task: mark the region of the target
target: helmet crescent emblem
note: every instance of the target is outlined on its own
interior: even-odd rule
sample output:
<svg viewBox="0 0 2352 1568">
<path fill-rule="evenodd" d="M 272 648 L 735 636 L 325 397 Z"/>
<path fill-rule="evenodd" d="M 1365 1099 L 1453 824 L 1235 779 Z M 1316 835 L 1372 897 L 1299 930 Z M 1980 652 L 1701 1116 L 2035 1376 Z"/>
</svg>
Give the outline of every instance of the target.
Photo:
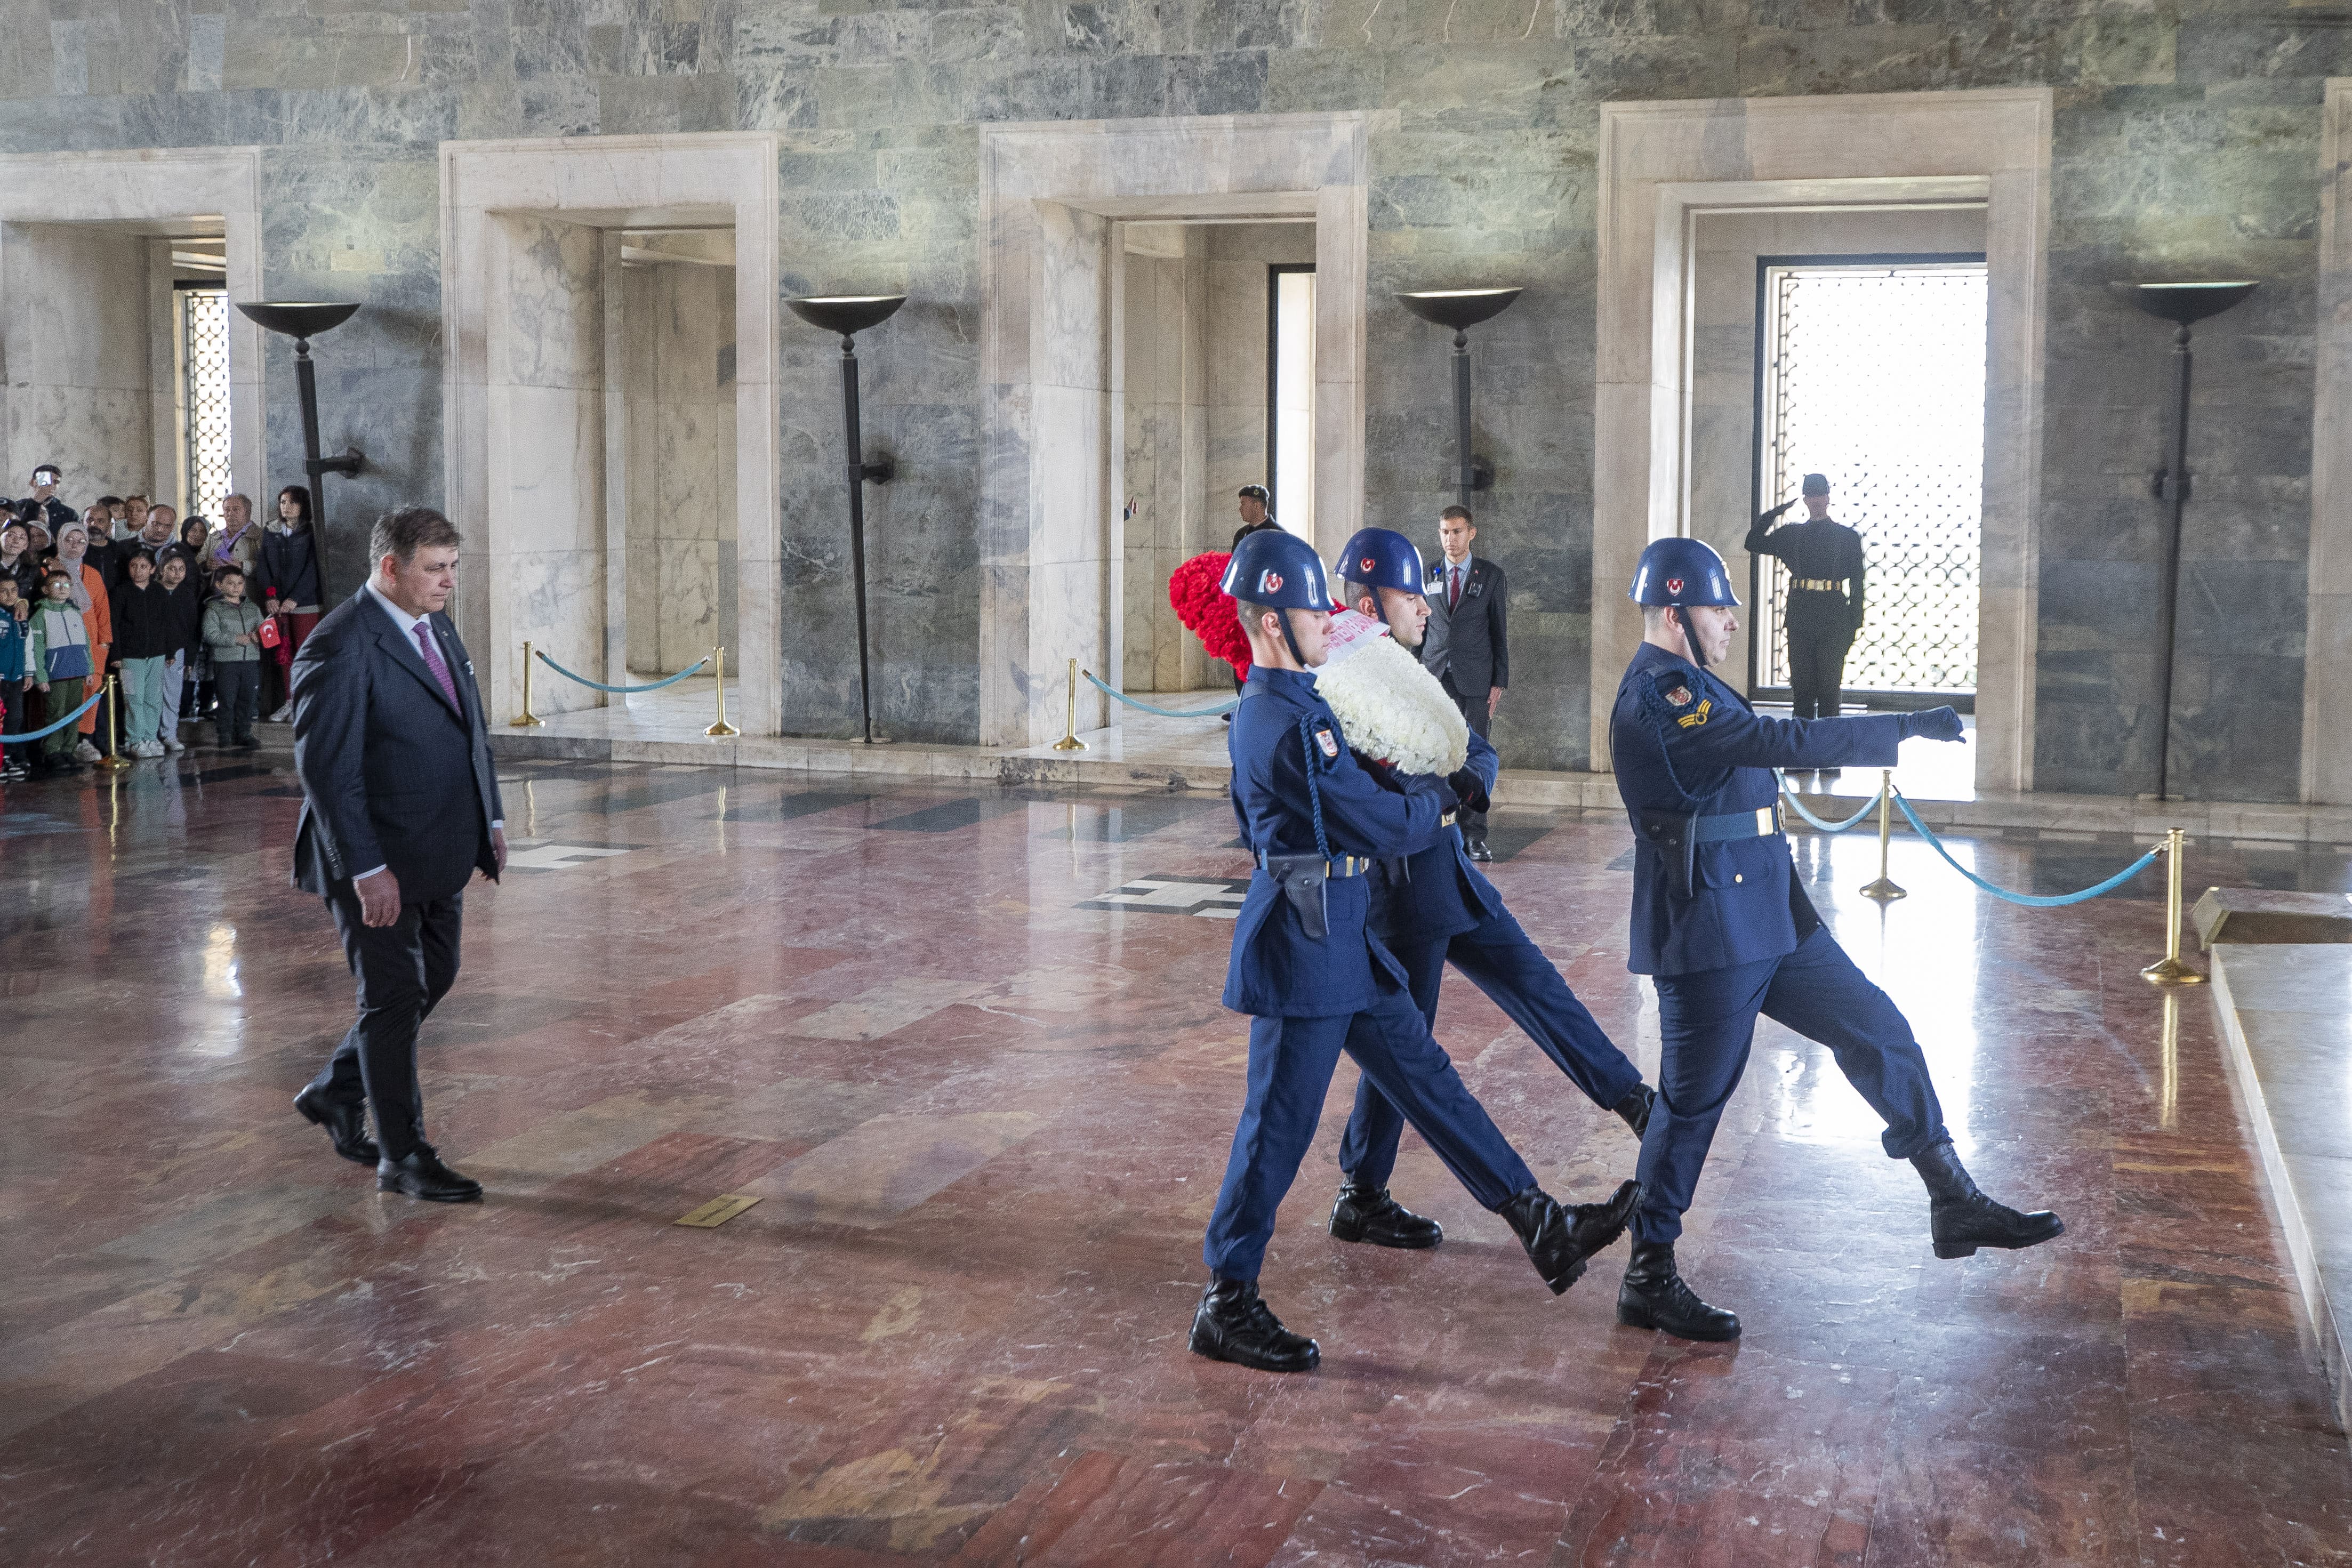
<svg viewBox="0 0 2352 1568">
<path fill-rule="evenodd" d="M 1376 560 L 1370 557 L 1365 557 L 1360 559 L 1360 568 L 1369 572 L 1376 568 Z"/>
<path fill-rule="evenodd" d="M 1671 578 L 1666 580 L 1665 586 L 1668 592 L 1672 594 L 1680 594 L 1683 591 L 1685 586 L 1684 580 L 1680 578 Z"/>
<path fill-rule="evenodd" d="M 1262 591 L 1269 593 L 1277 591 L 1281 589 L 1284 580 L 1279 572 L 1268 570 L 1262 574 L 1261 582 Z"/>
</svg>

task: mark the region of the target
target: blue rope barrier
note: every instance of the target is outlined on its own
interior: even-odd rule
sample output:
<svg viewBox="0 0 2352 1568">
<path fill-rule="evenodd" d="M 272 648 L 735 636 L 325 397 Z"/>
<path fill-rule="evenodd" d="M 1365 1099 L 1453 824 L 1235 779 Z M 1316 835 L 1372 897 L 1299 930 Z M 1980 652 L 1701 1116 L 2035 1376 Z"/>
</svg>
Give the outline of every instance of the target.
<svg viewBox="0 0 2352 1568">
<path fill-rule="evenodd" d="M 1907 800 L 1897 790 L 1893 799 L 1913 828 L 1949 865 L 1979 888 L 2011 904 L 2037 908 L 2065 906 L 2087 901 L 2113 891 L 2140 873 L 2159 857 L 2161 850 L 2152 850 L 2108 880 L 2077 893 L 2057 895 L 2020 894 L 2002 889 L 1960 865 L 1913 810 Z"/>
<path fill-rule="evenodd" d="M 653 683 L 636 685 L 608 685 L 579 675 L 557 664 L 541 651 L 534 650 L 534 655 L 557 673 L 577 683 L 606 693 L 622 694 L 636 694 L 660 689 L 688 678 L 711 661 L 708 655 L 686 669 Z"/>
<path fill-rule="evenodd" d="M 1091 673 L 1082 670 L 1081 674 L 1099 690 L 1127 705 L 1161 716 L 1182 719 L 1217 716 L 1234 710 L 1238 705 L 1238 697 L 1205 710 L 1181 711 L 1169 710 L 1139 701 L 1109 686 Z"/>
<path fill-rule="evenodd" d="M 103 699 L 105 694 L 102 688 L 74 712 L 39 730 L 6 735 L 5 738 L 7 745 L 14 746 L 40 739 L 76 723 Z"/>
<path fill-rule="evenodd" d="M 1807 809 L 1788 784 L 1785 773 L 1775 769 L 1780 787 L 1790 804 L 1801 818 L 1818 830 L 1832 833 L 1844 831 L 1857 825 L 1877 807 L 1885 787 L 1867 800 L 1857 812 L 1843 821 L 1832 823 L 1816 816 Z"/>
</svg>

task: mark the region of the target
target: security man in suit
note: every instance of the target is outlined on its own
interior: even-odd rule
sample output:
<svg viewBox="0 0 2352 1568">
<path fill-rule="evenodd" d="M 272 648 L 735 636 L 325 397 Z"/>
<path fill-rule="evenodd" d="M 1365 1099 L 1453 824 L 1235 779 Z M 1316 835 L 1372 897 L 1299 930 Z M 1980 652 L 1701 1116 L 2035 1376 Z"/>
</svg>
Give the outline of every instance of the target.
<svg viewBox="0 0 2352 1568">
<path fill-rule="evenodd" d="M 370 541 L 376 570 L 360 591 L 320 620 L 291 666 L 296 771 L 305 791 L 294 852 L 294 883 L 327 901 L 358 988 L 358 1018 L 320 1072 L 295 1099 L 297 1112 L 327 1130 L 338 1155 L 376 1166 L 379 1189 L 442 1203 L 478 1199 L 480 1185 L 444 1165 L 425 1135 L 415 1053 L 419 1027 L 453 984 L 458 969 L 463 890 L 476 870 L 496 881 L 508 861 L 501 803 L 472 665 L 445 610 L 455 584 L 460 534 L 440 512 L 415 507 L 379 517 Z M 378 1140 L 367 1139 L 364 1105 L 373 1104 Z"/>
<path fill-rule="evenodd" d="M 1410 996 L 1433 1030 L 1447 960 L 1503 1009 L 1595 1104 L 1614 1111 L 1640 1136 L 1654 1096 L 1636 1067 L 1605 1034 L 1552 964 L 1509 914 L 1498 891 L 1468 862 L 1454 813 L 1445 813 L 1430 839 L 1401 858 L 1376 862 L 1370 874 L 1370 930 L 1402 966 Z M 1402 1249 L 1433 1248 L 1444 1239 L 1439 1223 L 1402 1207 L 1387 1190 L 1404 1123 L 1393 1103 L 1363 1078 L 1339 1154 L 1344 1178 L 1328 1227 L 1339 1239 Z M 1339 565 L 1346 606 L 1384 622 L 1401 647 L 1417 648 L 1431 613 L 1418 550 L 1403 534 L 1378 528 L 1361 529 L 1348 542 Z M 1498 769 L 1496 753 L 1475 730 L 1465 766 L 1445 782 L 1464 804 L 1484 804 Z"/>
<path fill-rule="evenodd" d="M 1779 557 L 1791 575 L 1784 623 L 1789 651 L 1794 717 L 1837 717 L 1841 713 L 1843 664 L 1864 620 L 1865 564 L 1860 538 L 1854 529 L 1828 517 L 1830 486 L 1825 475 L 1815 473 L 1802 478 L 1802 499 L 1809 515 L 1806 521 L 1774 528 L 1772 523 L 1797 503 L 1788 502 L 1758 516 L 1743 545 L 1748 552 Z"/>
<path fill-rule="evenodd" d="M 1645 635 L 1617 691 L 1611 728 L 1616 778 L 1636 841 L 1628 969 L 1654 977 L 1662 1043 L 1659 1092 L 1642 1148 L 1633 1257 L 1620 1287 L 1619 1322 L 1704 1341 L 1737 1338 L 1738 1317 L 1705 1302 L 1679 1278 L 1673 1249 L 1718 1120 L 1743 1071 L 1759 1013 L 1830 1048 L 1841 1071 L 1885 1123 L 1885 1154 L 1913 1163 L 1931 1193 L 1931 1237 L 1937 1258 L 1969 1257 L 1980 1247 L 2023 1249 L 2063 1231 L 2054 1213 L 2019 1214 L 1979 1193 L 1953 1150 L 1924 1057 L 1903 1014 L 1853 964 L 1819 917 L 1796 878 L 1780 821 L 1774 768 L 1895 764 L 1898 740 L 1914 735 L 1958 742 L 1963 730 L 1953 709 L 1823 720 L 1766 719 L 1707 668 L 1727 654 L 1738 605 L 1719 555 L 1701 541 L 1675 537 L 1652 541 L 1639 560 L 1630 596 L 1644 607 Z"/>
<path fill-rule="evenodd" d="M 1430 626 L 1421 650 L 1424 666 L 1436 674 L 1474 733 L 1485 738 L 1508 681 L 1507 622 L 1508 582 L 1500 566 L 1471 552 L 1477 531 L 1469 509 L 1452 504 L 1441 511 L 1442 557 L 1429 564 L 1426 579 L 1432 585 Z M 1486 811 L 1483 807 L 1463 811 L 1460 825 L 1470 858 L 1482 863 L 1493 860 L 1487 845 Z"/>
<path fill-rule="evenodd" d="M 1553 1293 L 1566 1291 L 1594 1252 L 1620 1235 L 1636 1193 L 1629 1181 L 1607 1203 L 1565 1207 L 1545 1194 L 1461 1081 L 1410 995 L 1402 966 L 1367 927 L 1370 862 L 1406 854 L 1427 841 L 1455 797 L 1435 778 L 1375 779 L 1343 745 L 1339 719 L 1317 693 L 1313 669 L 1324 661 L 1330 605 L 1322 564 L 1305 540 L 1270 530 L 1243 539 L 1223 578 L 1250 638 L 1254 664 L 1229 736 L 1234 809 L 1257 866 L 1235 925 L 1223 1006 L 1252 1015 L 1245 1101 L 1202 1249 L 1212 1277 L 1190 1332 L 1193 1353 L 1267 1371 L 1307 1372 L 1320 1363 L 1316 1342 L 1287 1331 L 1258 1295 L 1256 1281 L 1279 1206 L 1311 1140 L 1339 1052 L 1344 1049 L 1485 1207 L 1503 1215 Z"/>
</svg>

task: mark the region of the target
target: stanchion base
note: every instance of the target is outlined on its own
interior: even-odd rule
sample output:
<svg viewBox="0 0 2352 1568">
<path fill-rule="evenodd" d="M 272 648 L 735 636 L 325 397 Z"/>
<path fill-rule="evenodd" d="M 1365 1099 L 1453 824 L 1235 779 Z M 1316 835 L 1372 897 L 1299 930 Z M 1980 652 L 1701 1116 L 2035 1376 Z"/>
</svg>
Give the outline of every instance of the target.
<svg viewBox="0 0 2352 1568">
<path fill-rule="evenodd" d="M 534 716 L 527 715 L 509 721 L 509 727 L 520 728 L 543 727 L 546 721 Z"/>
<path fill-rule="evenodd" d="M 1073 736 L 1066 735 L 1063 738 L 1053 743 L 1051 748 L 1055 750 L 1063 752 L 1084 751 L 1089 749 L 1087 743 Z"/>
<path fill-rule="evenodd" d="M 2143 978 L 2155 985 L 2165 986 L 2203 984 L 2207 977 L 2176 958 L 2167 957 L 2140 970 Z"/>
<path fill-rule="evenodd" d="M 1887 879 L 1882 878 L 1874 881 L 1858 890 L 1862 895 L 1882 902 L 1889 902 L 1907 896 L 1907 890 Z"/>
<path fill-rule="evenodd" d="M 707 727 L 703 733 L 709 737 L 719 738 L 738 737 L 741 732 L 735 727 L 722 722 Z"/>
<path fill-rule="evenodd" d="M 116 753 L 101 757 L 94 766 L 110 771 L 120 771 L 128 769 L 134 766 L 133 758 Z"/>
</svg>

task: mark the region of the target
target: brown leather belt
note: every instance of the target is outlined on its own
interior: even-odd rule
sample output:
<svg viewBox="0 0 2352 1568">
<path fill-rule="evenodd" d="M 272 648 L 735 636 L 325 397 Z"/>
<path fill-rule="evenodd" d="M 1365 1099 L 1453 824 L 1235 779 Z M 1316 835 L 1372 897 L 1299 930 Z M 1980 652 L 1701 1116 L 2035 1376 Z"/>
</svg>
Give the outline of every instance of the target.
<svg viewBox="0 0 2352 1568">
<path fill-rule="evenodd" d="M 1796 580 L 1793 585 L 1796 589 L 1818 591 L 1837 591 L 1839 588 L 1839 580 Z"/>
</svg>

